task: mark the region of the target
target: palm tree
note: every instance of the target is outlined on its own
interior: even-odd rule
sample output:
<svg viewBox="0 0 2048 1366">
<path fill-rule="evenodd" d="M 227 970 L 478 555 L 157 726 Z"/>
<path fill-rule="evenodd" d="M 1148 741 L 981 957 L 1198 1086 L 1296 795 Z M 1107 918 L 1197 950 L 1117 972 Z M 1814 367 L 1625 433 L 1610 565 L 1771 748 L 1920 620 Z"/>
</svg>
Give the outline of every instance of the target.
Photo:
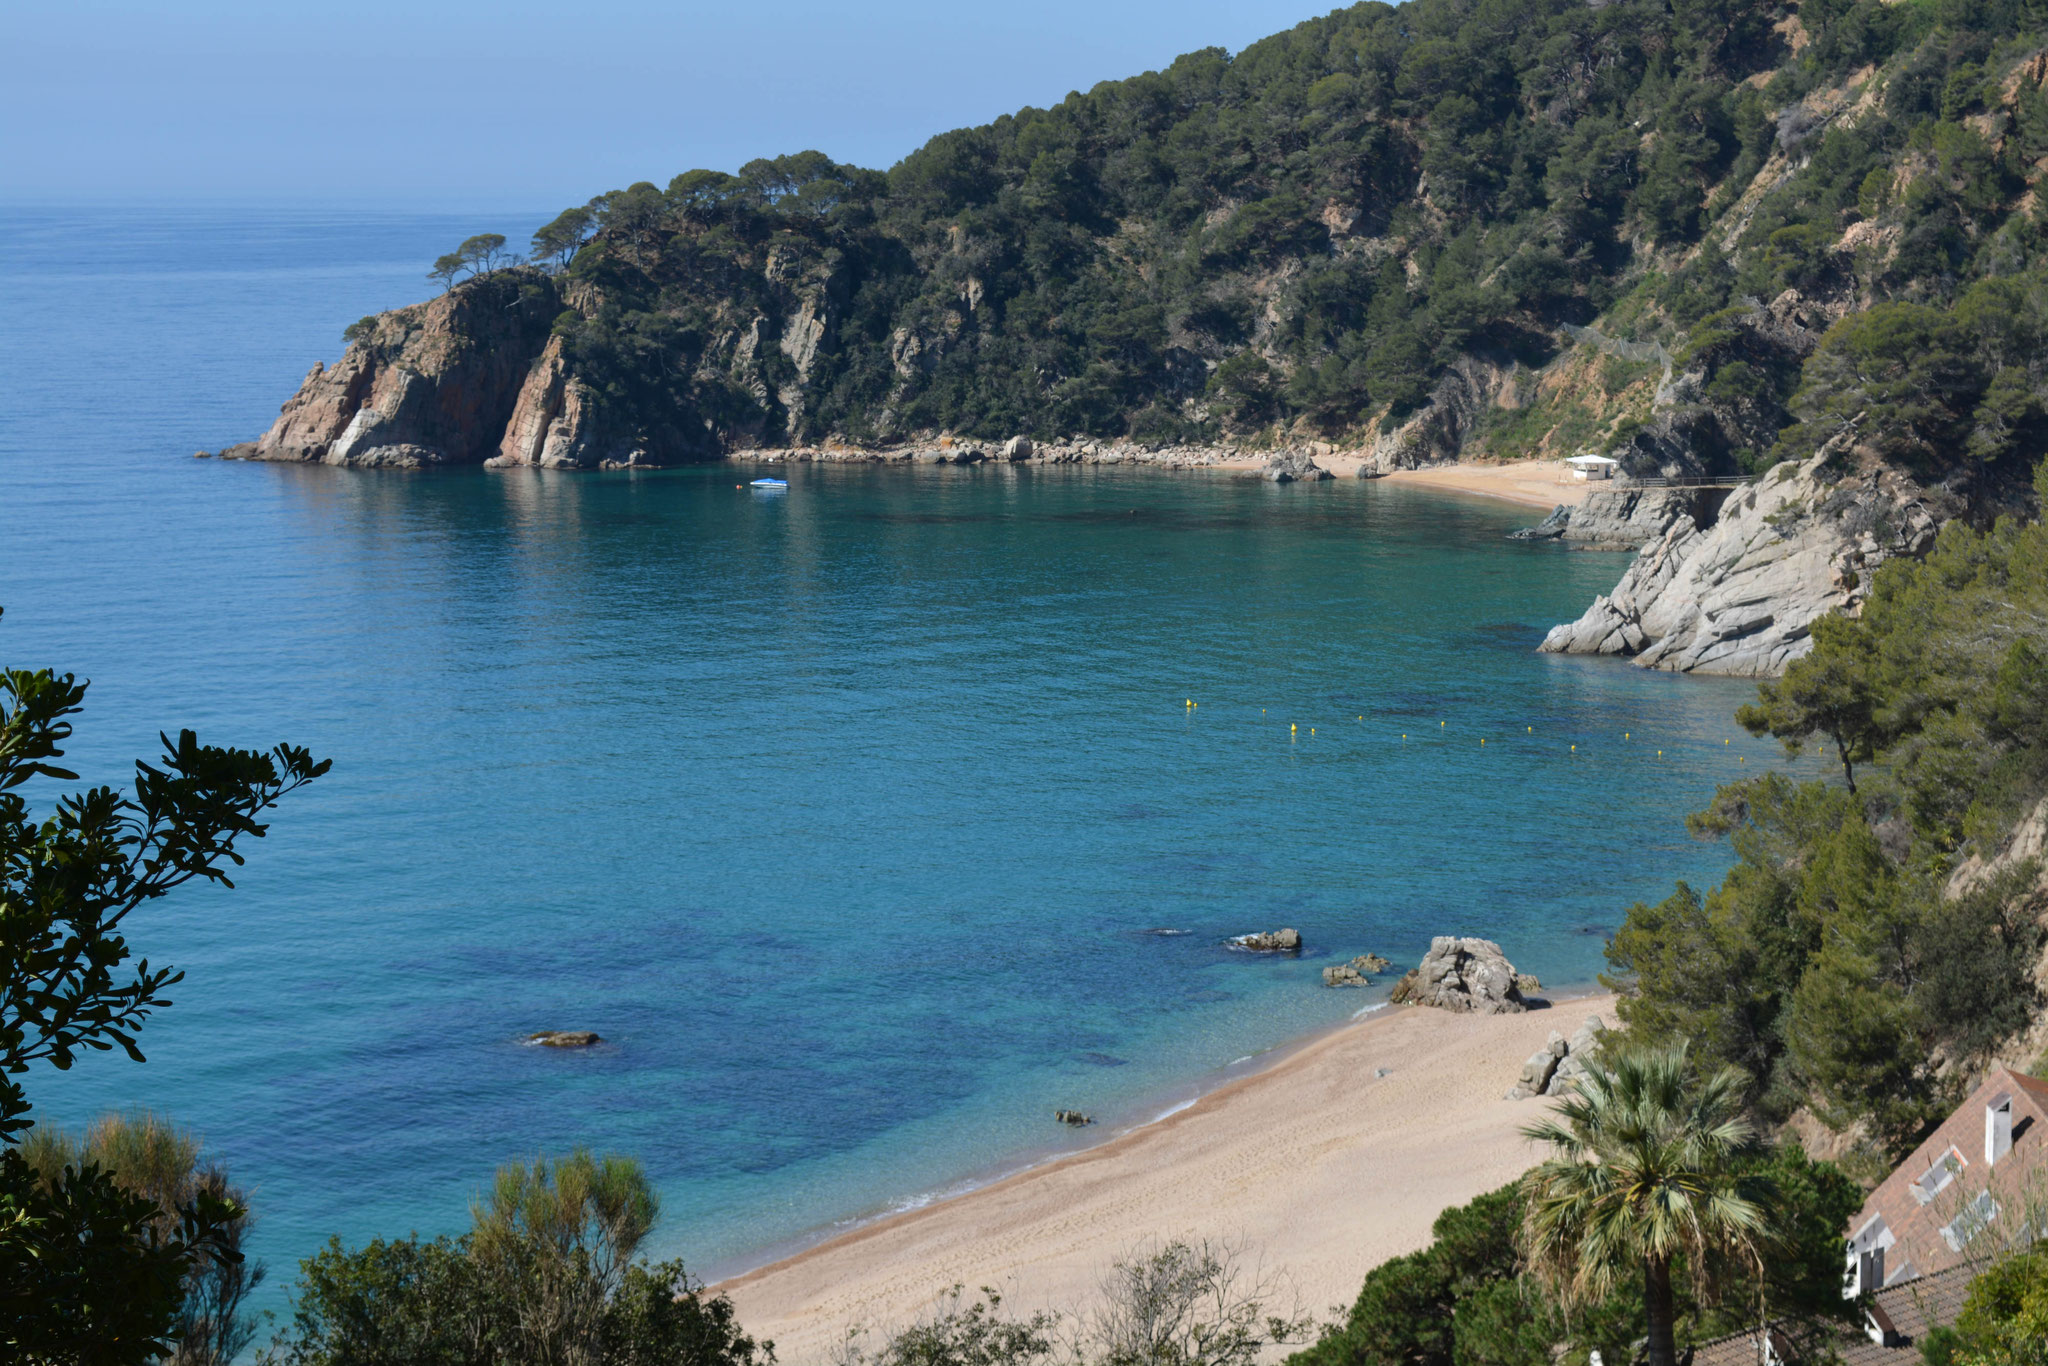
<svg viewBox="0 0 2048 1366">
<path fill-rule="evenodd" d="M 1700 1268 L 1716 1254 L 1739 1249 L 1755 1255 L 1767 1236 L 1766 1191 L 1735 1171 L 1735 1161 L 1750 1145 L 1754 1132 L 1740 1111 L 1747 1078 L 1732 1066 L 1697 1083 L 1690 1077 L 1683 1049 L 1624 1054 L 1590 1068 L 1544 1122 L 1523 1128 L 1524 1136 L 1551 1145 L 1552 1155 L 1525 1176 L 1526 1236 L 1532 1264 L 1568 1304 L 1603 1300 L 1622 1278 L 1641 1270 L 1646 1300 L 1649 1366 L 1675 1366 L 1672 1262 L 1683 1255 Z"/>
</svg>

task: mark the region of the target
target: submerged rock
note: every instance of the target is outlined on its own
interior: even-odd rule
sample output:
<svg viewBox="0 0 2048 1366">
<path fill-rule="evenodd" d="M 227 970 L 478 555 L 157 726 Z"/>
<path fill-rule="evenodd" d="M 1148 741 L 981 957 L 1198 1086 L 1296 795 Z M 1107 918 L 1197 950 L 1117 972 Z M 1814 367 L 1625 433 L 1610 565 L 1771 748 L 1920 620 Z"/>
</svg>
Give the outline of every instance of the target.
<svg viewBox="0 0 2048 1366">
<path fill-rule="evenodd" d="M 1485 939 L 1438 936 L 1418 966 L 1403 977 L 1392 992 L 1391 1002 L 1426 1005 L 1461 1013 L 1520 1013 L 1528 1009 L 1517 984 L 1518 973 L 1497 943 Z"/>
<path fill-rule="evenodd" d="M 1322 979 L 1325 986 L 1334 987 L 1368 986 L 1372 984 L 1372 974 L 1387 971 L 1391 966 L 1390 961 L 1376 954 L 1366 954 L 1355 958 L 1344 964 L 1323 968 Z"/>
<path fill-rule="evenodd" d="M 1056 1121 L 1069 1126 L 1078 1127 L 1091 1125 L 1095 1122 L 1092 1117 L 1080 1111 L 1064 1109 L 1055 1110 L 1054 1116 Z"/>
<path fill-rule="evenodd" d="M 534 1045 L 557 1048 L 584 1048 L 603 1042 L 601 1035 L 591 1031 L 544 1031 L 528 1035 L 527 1042 Z"/>
<path fill-rule="evenodd" d="M 1302 946 L 1302 939 L 1298 932 L 1290 927 L 1273 931 L 1254 933 L 1239 936 L 1231 941 L 1238 947 L 1252 952 L 1298 952 Z"/>
</svg>

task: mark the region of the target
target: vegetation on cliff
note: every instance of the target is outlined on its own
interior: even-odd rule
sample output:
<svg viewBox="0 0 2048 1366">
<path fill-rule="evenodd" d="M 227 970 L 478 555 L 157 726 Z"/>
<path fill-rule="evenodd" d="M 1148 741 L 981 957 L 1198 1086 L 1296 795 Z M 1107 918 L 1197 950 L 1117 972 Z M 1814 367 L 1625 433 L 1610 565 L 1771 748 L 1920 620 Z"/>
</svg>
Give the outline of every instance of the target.
<svg viewBox="0 0 2048 1366">
<path fill-rule="evenodd" d="M 2025 1036 L 2039 1014 L 2044 894 L 2039 857 L 2048 765 L 2048 524 L 2003 518 L 1986 532 L 1951 522 L 1925 561 L 1896 560 L 1879 570 L 1860 618 L 1827 617 L 1815 628 L 1815 648 L 1740 714 L 1744 722 L 1797 748 L 1817 740 L 1843 764 L 1845 783 L 1796 782 L 1775 773 L 1723 787 L 1691 824 L 1697 834 L 1728 837 L 1739 861 L 1720 886 L 1704 894 L 1683 885 L 1661 904 L 1634 906 L 1608 948 L 1630 1033 L 1652 1040 L 1690 1041 L 1701 1061 L 1734 1063 L 1752 1078 L 1752 1100 L 1767 1119 L 1782 1120 L 1809 1105 L 1829 1127 L 1858 1136 L 1873 1173 L 1909 1148 L 1959 1100 L 1978 1067 Z M 2035 478 L 2048 496 L 2048 463 Z"/>
<path fill-rule="evenodd" d="M 1660 388 L 1640 356 L 1534 404 L 1519 390 L 1466 398 L 1457 439 L 1511 452 L 1566 434 L 1648 463 L 1731 470 L 1809 453 L 1843 430 L 1932 477 L 2027 470 L 2044 448 L 2042 216 L 2031 188 L 2048 145 L 2044 10 L 2035 0 L 1686 0 L 1418 0 L 1355 5 L 1230 54 L 1205 49 L 1148 74 L 936 138 L 883 174 L 809 152 L 614 190 L 536 233 L 533 257 L 562 272 L 561 354 L 628 445 L 679 459 L 743 441 L 890 438 L 923 431 L 1215 438 L 1283 429 L 1362 434 L 1428 407 L 1449 375 L 1498 375 L 1618 341 L 1676 356 L 1676 384 Z M 443 262 L 445 279 L 490 257 L 475 239 Z"/>
</svg>

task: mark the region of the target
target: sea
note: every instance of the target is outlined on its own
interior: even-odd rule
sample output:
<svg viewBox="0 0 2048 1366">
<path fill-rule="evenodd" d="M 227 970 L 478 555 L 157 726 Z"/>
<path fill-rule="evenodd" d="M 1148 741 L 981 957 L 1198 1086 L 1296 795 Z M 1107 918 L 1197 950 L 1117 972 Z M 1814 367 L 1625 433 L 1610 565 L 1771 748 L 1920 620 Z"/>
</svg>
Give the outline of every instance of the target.
<svg viewBox="0 0 2048 1366">
<path fill-rule="evenodd" d="M 1632 902 L 1718 879 L 1731 855 L 1683 828 L 1720 782 L 1786 761 L 1731 720 L 1754 686 L 1535 652 L 1543 633 L 1613 586 L 1627 558 L 1505 539 L 1542 511 L 1367 481 L 1303 484 L 1109 467 L 791 467 L 786 493 L 740 487 L 758 471 L 722 465 L 657 472 L 370 472 L 194 459 L 262 431 L 313 362 L 338 358 L 345 323 L 429 294 L 428 263 L 467 234 L 547 218 L 306 208 L 136 207 L 0 209 L 0 661 L 92 680 L 69 755 L 83 782 L 121 784 L 180 727 L 216 744 L 306 744 L 334 769 L 278 808 L 229 888 L 192 886 L 136 912 L 125 927 L 137 954 L 186 974 L 140 1036 L 146 1064 L 113 1053 L 24 1076 L 39 1122 L 78 1126 L 107 1111 L 151 1109 L 189 1127 L 251 1196 L 266 1308 L 283 1313 L 297 1262 L 328 1242 L 460 1232 L 495 1166 L 582 1147 L 639 1158 L 663 1202 L 650 1250 L 715 1279 L 843 1228 L 1139 1126 L 1296 1042 L 1377 1007 L 1388 988 L 1325 989 L 1321 969 L 1371 951 L 1412 966 L 1437 934 L 1490 936 L 1554 991 L 1593 989 L 1607 936 Z M 1304 936 L 1299 957 L 1243 953 L 1232 937 L 1287 926 Z M 587 1052 L 527 1046 L 545 1029 L 598 1031 Z M 1080 1131 L 1054 1122 L 1057 1108 L 1096 1116 Z M 62 785 L 38 781 L 28 795 L 46 811 Z"/>
</svg>

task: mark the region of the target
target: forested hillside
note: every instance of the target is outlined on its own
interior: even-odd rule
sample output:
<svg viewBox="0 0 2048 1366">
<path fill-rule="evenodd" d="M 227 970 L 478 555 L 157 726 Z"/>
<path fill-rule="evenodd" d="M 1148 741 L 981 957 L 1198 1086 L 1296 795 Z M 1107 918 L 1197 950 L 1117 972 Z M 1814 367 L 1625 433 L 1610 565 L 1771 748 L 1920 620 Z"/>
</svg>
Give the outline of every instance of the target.
<svg viewBox="0 0 2048 1366">
<path fill-rule="evenodd" d="M 541 403 L 540 419 L 574 418 L 551 463 L 698 459 L 744 443 L 1084 433 L 1152 441 L 1329 438 L 1360 444 L 1406 438 L 1410 456 L 1613 449 L 1635 464 L 1724 472 L 1809 453 L 1838 433 L 1926 478 L 1991 474 L 2017 490 L 2043 444 L 2043 220 L 2031 188 L 2048 147 L 2048 9 L 2034 0 L 1617 0 L 1417 0 L 1346 8 L 1231 54 L 1216 50 L 932 141 L 884 174 L 807 153 L 605 193 L 535 235 L 536 268 L 508 271 L 486 250 L 444 261 L 444 280 L 485 276 L 559 312 L 545 356 L 569 391 Z M 410 335 L 388 315 L 350 330 L 368 363 Z"/>
</svg>

